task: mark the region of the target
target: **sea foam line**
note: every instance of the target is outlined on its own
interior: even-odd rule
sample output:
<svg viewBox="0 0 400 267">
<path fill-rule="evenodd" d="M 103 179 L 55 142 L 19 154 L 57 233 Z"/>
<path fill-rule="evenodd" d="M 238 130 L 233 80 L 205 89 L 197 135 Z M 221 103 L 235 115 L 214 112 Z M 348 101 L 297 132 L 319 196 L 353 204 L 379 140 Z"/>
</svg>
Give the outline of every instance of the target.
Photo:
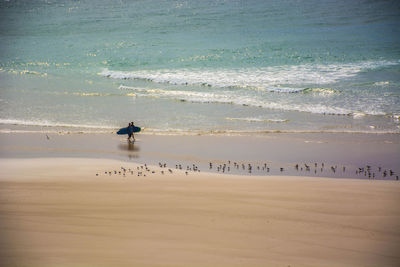
<svg viewBox="0 0 400 267">
<path fill-rule="evenodd" d="M 367 61 L 367 62 L 336 64 L 330 64 L 326 65 L 320 64 L 310 64 L 283 66 L 277 66 L 258 68 L 226 69 L 172 69 L 150 70 L 126 71 L 117 71 L 105 69 L 98 75 L 115 79 L 138 79 L 145 80 L 157 83 L 165 83 L 177 85 L 191 85 L 221 87 L 235 87 L 270 91 L 273 90 L 279 91 L 277 85 L 304 85 L 317 84 L 321 85 L 334 83 L 340 80 L 353 77 L 362 71 L 368 69 L 372 69 L 399 64 L 399 62 L 383 61 Z M 282 93 L 286 88 L 281 88 Z M 297 88 L 291 88 L 294 92 Z M 305 88 L 299 88 L 300 91 Z"/>
<path fill-rule="evenodd" d="M 307 133 L 316 133 L 327 134 L 331 133 L 352 134 L 399 134 L 400 130 L 386 130 L 388 131 L 372 129 L 368 130 L 347 130 L 343 129 L 333 130 L 295 130 L 291 129 L 285 130 L 230 130 L 196 130 L 174 129 L 170 128 L 168 129 L 146 128 L 146 132 L 143 132 L 143 134 L 150 135 L 169 135 L 173 136 L 192 135 L 198 136 L 199 135 L 207 135 L 240 136 L 259 135 L 270 134 L 277 133 L 275 134 L 284 133 L 300 134 Z"/>
<path fill-rule="evenodd" d="M 289 111 L 297 111 L 321 114 L 344 115 L 348 115 L 356 111 L 338 107 L 330 107 L 325 105 L 319 104 L 308 105 L 280 103 L 276 102 L 264 101 L 253 96 L 236 94 L 230 91 L 200 92 L 177 90 L 149 89 L 130 87 L 122 85 L 118 88 L 126 90 L 133 90 L 139 98 L 140 96 L 149 97 L 162 97 L 180 101 L 203 103 L 234 104 L 239 105 L 265 108 L 270 109 Z"/>
<path fill-rule="evenodd" d="M 53 122 L 45 120 L 30 120 L 8 119 L 0 119 L 0 124 L 9 125 L 31 126 L 46 127 L 53 127 L 72 128 L 91 129 L 114 130 L 118 128 L 118 126 L 116 127 L 112 126 L 96 125 L 78 124 L 60 123 Z"/>
<path fill-rule="evenodd" d="M 237 118 L 227 117 L 224 119 L 234 121 L 256 122 L 260 122 L 275 123 L 282 123 L 290 121 L 287 119 L 272 119 L 254 118 Z"/>
</svg>

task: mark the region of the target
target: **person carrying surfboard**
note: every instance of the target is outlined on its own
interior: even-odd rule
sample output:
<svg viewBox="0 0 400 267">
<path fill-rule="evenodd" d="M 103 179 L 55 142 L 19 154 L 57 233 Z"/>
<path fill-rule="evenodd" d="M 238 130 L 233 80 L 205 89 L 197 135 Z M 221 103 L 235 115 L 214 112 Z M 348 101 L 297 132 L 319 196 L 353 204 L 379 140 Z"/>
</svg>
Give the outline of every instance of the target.
<svg viewBox="0 0 400 267">
<path fill-rule="evenodd" d="M 130 122 L 128 125 L 127 129 L 128 133 L 128 140 L 130 141 L 131 138 L 133 134 L 133 124 L 132 126 L 133 122 Z"/>
<path fill-rule="evenodd" d="M 128 130 L 128 138 L 129 142 L 132 136 L 133 140 L 134 141 L 135 141 L 134 134 L 133 136 L 134 130 L 134 122 L 130 122 L 132 123 L 129 123 Z"/>
<path fill-rule="evenodd" d="M 122 128 L 117 131 L 117 134 L 120 135 L 128 135 L 128 138 L 129 142 L 132 136 L 133 140 L 134 142 L 135 140 L 133 133 L 139 132 L 141 131 L 141 127 L 139 127 L 135 126 L 133 122 L 132 122 L 128 124 L 128 127 Z"/>
</svg>

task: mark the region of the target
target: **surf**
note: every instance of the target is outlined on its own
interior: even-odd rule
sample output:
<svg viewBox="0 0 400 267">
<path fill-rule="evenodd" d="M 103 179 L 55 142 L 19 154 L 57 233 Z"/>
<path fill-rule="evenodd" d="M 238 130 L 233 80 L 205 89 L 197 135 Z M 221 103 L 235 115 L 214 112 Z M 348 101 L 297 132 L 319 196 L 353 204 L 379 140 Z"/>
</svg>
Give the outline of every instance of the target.
<svg viewBox="0 0 400 267">
<path fill-rule="evenodd" d="M 275 66 L 254 68 L 212 69 L 166 69 L 150 70 L 120 71 L 105 69 L 98 73 L 101 76 L 113 79 L 140 80 L 161 84 L 188 85 L 208 87 L 231 88 L 248 88 L 257 90 L 291 92 L 301 91 L 306 85 L 315 84 L 319 85 L 336 83 L 355 76 L 360 73 L 367 70 L 376 69 L 389 66 L 398 65 L 399 61 L 367 61 L 365 62 L 329 64 L 311 64 L 289 65 Z M 291 86 L 290 90 L 285 85 L 303 86 L 303 88 L 298 88 Z"/>
</svg>

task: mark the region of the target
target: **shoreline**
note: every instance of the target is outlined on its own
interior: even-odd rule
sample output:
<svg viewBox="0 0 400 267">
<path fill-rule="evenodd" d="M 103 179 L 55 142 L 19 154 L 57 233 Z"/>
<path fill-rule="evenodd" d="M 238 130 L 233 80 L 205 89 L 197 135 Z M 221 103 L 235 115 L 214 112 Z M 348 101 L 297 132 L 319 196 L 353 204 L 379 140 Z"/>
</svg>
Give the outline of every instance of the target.
<svg viewBox="0 0 400 267">
<path fill-rule="evenodd" d="M 284 130 L 286 129 L 278 130 L 264 130 L 248 131 L 226 130 L 211 130 L 207 131 L 197 130 L 190 131 L 177 129 L 164 130 L 142 127 L 141 135 L 179 136 L 236 136 L 261 137 L 267 134 L 349 134 L 372 135 L 400 135 L 400 131 L 360 131 L 356 130 L 352 131 L 338 130 Z M 115 127 L 93 126 L 67 125 L 40 125 L 28 124 L 0 123 L 0 134 L 25 133 L 59 134 L 116 134 L 119 128 Z M 95 129 L 102 129 L 100 130 L 93 130 Z"/>
<path fill-rule="evenodd" d="M 284 175 L 297 176 L 372 179 L 386 179 L 397 180 L 400 173 L 398 165 L 400 158 L 400 135 L 396 134 L 301 133 L 279 133 L 247 136 L 207 135 L 171 135 L 135 134 L 137 141 L 133 143 L 127 143 L 126 137 L 110 133 L 82 134 L 66 134 L 37 132 L 25 133 L 0 133 L 0 158 L 36 158 L 41 157 L 106 158 L 152 165 L 157 165 L 161 162 L 166 163 L 174 168 L 178 165 L 186 166 L 197 165 L 201 171 L 242 175 Z M 382 175 L 385 170 L 387 175 Z"/>
</svg>

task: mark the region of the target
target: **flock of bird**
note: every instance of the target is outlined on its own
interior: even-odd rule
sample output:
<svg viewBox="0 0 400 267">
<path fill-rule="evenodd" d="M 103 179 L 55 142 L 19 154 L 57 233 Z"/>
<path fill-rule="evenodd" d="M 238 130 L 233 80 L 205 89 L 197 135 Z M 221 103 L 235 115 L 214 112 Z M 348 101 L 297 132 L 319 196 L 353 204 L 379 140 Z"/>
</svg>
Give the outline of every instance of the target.
<svg viewBox="0 0 400 267">
<path fill-rule="evenodd" d="M 271 167 L 266 163 L 259 165 L 254 166 L 249 163 L 241 163 L 233 162 L 233 167 L 230 160 L 226 163 L 215 166 L 210 161 L 209 166 L 210 170 L 216 169 L 217 172 L 227 173 L 231 172 L 232 168 L 237 171 L 246 172 L 249 174 L 253 174 L 256 170 L 258 173 L 263 172 L 270 173 Z M 340 166 L 340 169 L 337 165 L 327 166 L 323 163 L 318 164 L 318 163 L 309 164 L 303 163 L 305 164 L 297 164 L 293 165 L 295 172 L 302 172 L 302 175 L 307 175 L 312 173 L 316 174 L 320 174 L 325 173 L 325 175 L 329 175 L 333 176 L 341 171 L 342 175 L 346 174 L 346 166 Z M 354 173 L 356 177 L 360 177 L 364 176 L 365 178 L 374 179 L 380 179 L 378 178 L 387 179 L 392 179 L 399 180 L 399 178 L 392 169 L 386 170 L 379 166 L 374 169 L 369 165 L 361 167 L 357 167 Z M 287 170 L 283 167 L 279 167 L 279 172 L 283 173 Z M 347 176 L 354 177 L 351 173 L 347 173 Z M 325 171 L 326 169 L 328 173 Z"/>
<path fill-rule="evenodd" d="M 337 174 L 351 178 L 384 179 L 399 180 L 398 175 L 391 169 L 384 169 L 379 166 L 374 168 L 369 165 L 355 168 L 355 173 L 351 173 L 354 171 L 354 167 L 338 166 L 337 165 L 327 166 L 323 163 L 306 164 L 306 163 L 293 165 L 292 169 L 289 167 L 273 167 L 266 163 L 254 165 L 250 163 L 241 163 L 228 161 L 225 163 L 217 163 L 209 162 L 208 168 L 208 172 L 228 174 L 244 174 L 249 175 L 253 174 L 262 175 L 266 175 L 270 173 L 277 174 L 297 174 L 304 176 L 310 176 L 311 174 L 325 176 L 334 176 Z M 173 167 L 167 166 L 167 163 L 158 162 L 158 168 L 151 169 L 146 163 L 132 168 L 126 168 L 122 166 L 119 170 L 104 171 L 104 175 L 112 176 L 116 175 L 124 177 L 129 176 L 147 177 L 158 173 L 162 175 L 174 174 L 174 171 L 180 171 L 187 175 L 200 172 L 200 168 L 195 164 L 191 164 L 187 165 L 177 164 Z M 97 172 L 95 176 L 100 176 L 102 173 Z"/>
<path fill-rule="evenodd" d="M 134 175 L 140 177 L 147 177 L 153 174 L 160 173 L 161 175 L 172 174 L 175 172 L 170 168 L 169 167 L 168 168 L 166 163 L 158 163 L 159 169 L 150 169 L 147 165 L 147 164 L 137 166 L 136 168 L 126 168 L 122 166 L 121 167 L 120 169 L 109 171 L 104 171 L 104 175 L 113 176 L 111 175 L 116 175 L 124 177 L 128 176 L 132 176 Z M 189 175 L 189 172 L 200 172 L 199 167 L 194 164 L 191 165 L 193 166 L 186 166 L 186 169 L 183 169 L 181 164 L 175 166 L 176 171 L 177 170 L 181 170 L 185 172 L 185 175 Z M 102 174 L 100 173 L 96 173 L 96 176 L 100 176 Z"/>
</svg>

